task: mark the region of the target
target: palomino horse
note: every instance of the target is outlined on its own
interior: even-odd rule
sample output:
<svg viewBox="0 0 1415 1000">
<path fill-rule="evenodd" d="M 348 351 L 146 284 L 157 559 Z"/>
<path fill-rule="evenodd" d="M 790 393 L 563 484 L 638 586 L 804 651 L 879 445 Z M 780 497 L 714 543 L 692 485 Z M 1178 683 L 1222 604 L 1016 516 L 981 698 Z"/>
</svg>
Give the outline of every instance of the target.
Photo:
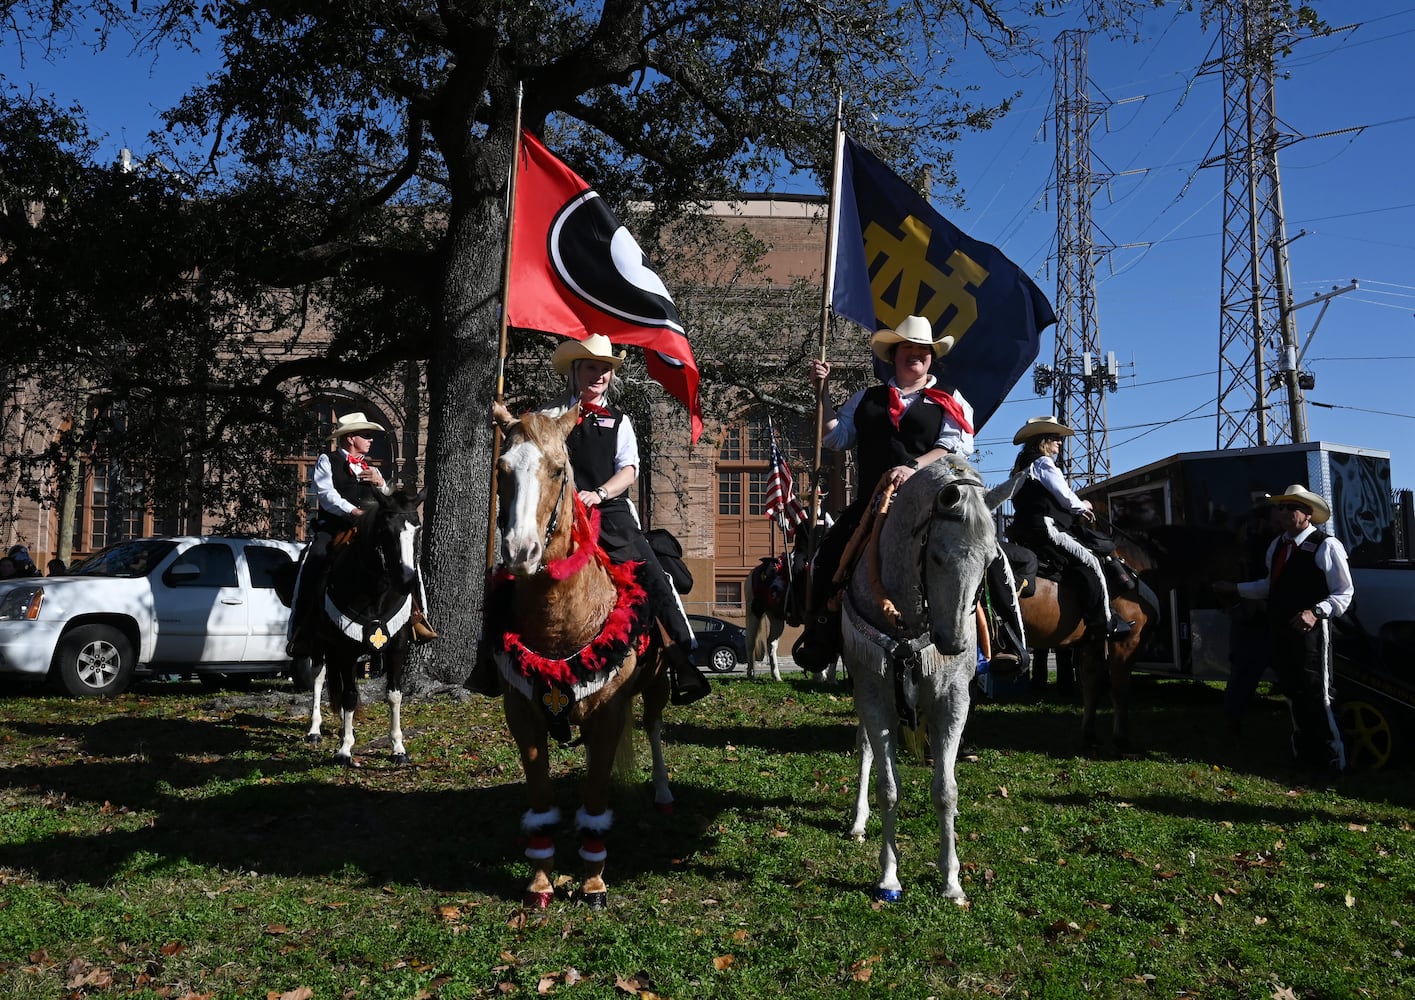
<svg viewBox="0 0 1415 1000">
<path fill-rule="evenodd" d="M 797 576 L 802 560 L 789 554 L 763 558 L 748 576 L 744 588 L 744 601 L 746 608 L 747 678 L 754 679 L 757 660 L 766 659 L 773 680 L 782 681 L 777 649 L 789 617 L 799 622 L 800 614 L 794 605 L 803 589 L 803 577 Z"/>
<path fill-rule="evenodd" d="M 361 659 L 376 658 L 382 663 L 386 684 L 392 762 L 399 765 L 409 762 L 401 731 L 401 688 L 411 630 L 414 589 L 417 585 L 416 551 L 419 522 L 416 510 L 426 496 L 423 491 L 410 498 L 402 491 L 367 502 L 347 540 L 338 542 L 330 557 L 324 606 L 317 633 L 317 670 L 313 685 L 310 726 L 305 740 L 312 745 L 320 741 L 322 690 L 327 678 L 331 702 L 340 709 L 343 736 L 334 761 L 353 767 L 354 719 L 359 700 L 356 666 Z"/>
<path fill-rule="evenodd" d="M 1097 743 L 1096 717 L 1101 695 L 1108 682 L 1113 714 L 1113 739 L 1116 750 L 1125 751 L 1131 747 L 1129 707 L 1132 664 L 1148 627 L 1159 618 L 1159 603 L 1153 591 L 1142 582 L 1136 591 L 1117 591 L 1113 581 L 1109 586 L 1112 610 L 1122 619 L 1134 623 L 1129 633 L 1108 641 L 1102 636 L 1088 635 L 1085 625 L 1084 589 L 1078 586 L 1060 586 L 1052 580 L 1036 577 L 1033 594 L 1019 600 L 1028 646 L 1034 649 L 1074 648 L 1078 656 L 1083 695 L 1082 738 L 1087 746 Z M 1119 542 L 1115 554 L 1135 570 L 1148 568 L 1149 560 L 1138 548 Z"/>
<path fill-rule="evenodd" d="M 873 893 L 878 900 L 895 901 L 901 897 L 895 830 L 899 791 L 896 757 L 901 733 L 901 711 L 915 711 L 926 724 L 935 755 L 932 796 L 940 827 L 938 867 L 945 879 L 945 896 L 963 902 L 954 832 L 958 791 L 954 768 L 969 705 L 969 684 L 976 671 L 976 598 L 987 565 L 996 550 L 996 537 L 980 477 L 964 460 L 951 458 L 924 467 L 903 484 L 875 532 L 877 548 L 863 556 L 853 571 L 844 601 L 843 659 L 854 681 L 856 706 L 867 741 L 862 758 L 862 780 L 871 759 L 878 765 L 877 801 L 882 817 L 881 875 Z"/>
<path fill-rule="evenodd" d="M 579 897 L 593 909 L 607 904 L 604 840 L 614 821 L 608 798 L 616 757 L 625 770 L 632 762 L 630 721 L 634 696 L 643 696 L 643 723 L 651 745 L 655 801 L 661 811 L 671 811 L 672 800 L 661 745 L 662 711 L 669 698 L 669 678 L 659 650 L 648 648 L 653 621 L 645 592 L 634 579 L 632 568 L 613 566 L 598 545 L 599 513 L 587 510 L 575 493 L 565 442 L 579 415 L 573 408 L 559 418 L 531 412 L 517 421 L 499 407 L 495 415 L 507 437 L 498 468 L 499 498 L 504 520 L 501 580 L 494 589 L 509 594 L 504 605 L 488 606 L 488 619 L 506 632 L 494 646 L 505 688 L 504 709 L 510 731 L 520 750 L 530 807 L 521 820 L 533 875 L 523 894 L 526 905 L 545 908 L 553 898 L 554 830 L 561 820 L 549 771 L 548 736 L 569 742 L 569 726 L 579 726 L 586 753 L 581 805 L 576 816 L 584 874 Z"/>
</svg>

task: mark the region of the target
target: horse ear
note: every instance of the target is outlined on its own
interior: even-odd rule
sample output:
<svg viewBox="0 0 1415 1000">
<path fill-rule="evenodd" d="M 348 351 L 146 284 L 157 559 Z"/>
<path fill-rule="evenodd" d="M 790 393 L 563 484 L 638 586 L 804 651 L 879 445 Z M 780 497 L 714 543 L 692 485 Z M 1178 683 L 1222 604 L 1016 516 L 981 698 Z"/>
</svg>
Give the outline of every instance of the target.
<svg viewBox="0 0 1415 1000">
<path fill-rule="evenodd" d="M 504 432 L 508 432 L 519 422 L 510 412 L 504 404 L 499 401 L 494 401 L 491 409 L 492 419 Z"/>
<path fill-rule="evenodd" d="M 416 507 L 421 506 L 426 498 L 428 490 L 424 486 L 411 500 L 411 506 Z"/>
<path fill-rule="evenodd" d="M 1024 470 L 1010 478 L 1002 484 L 985 493 L 985 505 L 991 511 L 996 511 L 1002 503 L 1012 498 L 1026 476 L 1026 471 Z"/>
<path fill-rule="evenodd" d="M 570 434 L 578 423 L 580 415 L 578 406 L 571 406 L 557 420 L 557 425 L 563 437 L 568 438 Z"/>
</svg>

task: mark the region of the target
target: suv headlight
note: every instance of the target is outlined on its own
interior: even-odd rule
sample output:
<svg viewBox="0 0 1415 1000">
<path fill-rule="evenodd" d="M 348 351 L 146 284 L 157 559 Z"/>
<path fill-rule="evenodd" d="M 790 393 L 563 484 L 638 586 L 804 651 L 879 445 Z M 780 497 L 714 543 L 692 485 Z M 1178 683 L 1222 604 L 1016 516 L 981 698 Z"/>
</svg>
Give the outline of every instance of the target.
<svg viewBox="0 0 1415 1000">
<path fill-rule="evenodd" d="M 0 596 L 0 620 L 36 620 L 43 601 L 44 589 L 41 585 L 11 589 Z"/>
</svg>

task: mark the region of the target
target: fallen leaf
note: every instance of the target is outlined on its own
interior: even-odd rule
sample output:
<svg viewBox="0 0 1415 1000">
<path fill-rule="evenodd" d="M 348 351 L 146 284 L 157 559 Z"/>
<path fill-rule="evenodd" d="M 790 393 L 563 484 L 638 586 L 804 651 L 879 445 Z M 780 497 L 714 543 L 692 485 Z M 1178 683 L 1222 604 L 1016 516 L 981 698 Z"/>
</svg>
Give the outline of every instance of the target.
<svg viewBox="0 0 1415 1000">
<path fill-rule="evenodd" d="M 873 965 L 880 959 L 881 955 L 873 955 L 868 958 L 859 960 L 852 964 L 851 969 L 854 981 L 861 982 L 868 982 L 872 976 L 873 970 Z"/>
<path fill-rule="evenodd" d="M 1001 797 L 1005 799 L 1009 797 L 1009 793 L 1006 786 L 999 786 L 999 793 Z"/>
<path fill-rule="evenodd" d="M 1345 905 L 1349 908 L 1354 907 L 1355 901 L 1355 897 L 1349 892 L 1344 895 Z"/>
<path fill-rule="evenodd" d="M 1275 992 L 1270 995 L 1272 1000 L 1298 1000 L 1295 994 L 1290 988 L 1284 987 L 1279 987 Z"/>
<path fill-rule="evenodd" d="M 455 922 L 461 915 L 461 908 L 455 905 L 441 905 L 436 909 L 442 920 L 449 922 Z"/>
<path fill-rule="evenodd" d="M 726 954 L 713 958 L 713 967 L 718 971 L 723 971 L 733 965 L 735 960 L 734 956 L 730 954 Z"/>
<path fill-rule="evenodd" d="M 544 976 L 539 981 L 536 988 L 539 995 L 548 995 L 553 989 L 557 978 L 553 976 Z"/>
<path fill-rule="evenodd" d="M 1258 926 L 1264 925 L 1268 922 L 1268 918 L 1261 916 L 1254 916 L 1254 924 Z"/>
<path fill-rule="evenodd" d="M 744 929 L 739 929 L 731 935 L 732 939 L 739 942 L 744 941 L 750 936 L 750 932 Z"/>
<path fill-rule="evenodd" d="M 292 990 L 278 994 L 278 1000 L 310 1000 L 313 996 L 313 991 L 308 987 L 302 986 Z"/>
<path fill-rule="evenodd" d="M 568 967 L 564 974 L 564 981 L 567 986 L 579 983 L 584 978 L 575 967 Z"/>
<path fill-rule="evenodd" d="M 281 924 L 268 924 L 265 928 L 265 932 L 270 935 L 282 935 L 288 933 L 288 926 Z"/>
<path fill-rule="evenodd" d="M 1352 832 L 1368 832 L 1367 825 L 1353 822 L 1348 824 L 1348 830 Z"/>
<path fill-rule="evenodd" d="M 621 991 L 633 995 L 640 995 L 652 989 L 652 982 L 646 972 L 641 972 L 629 977 L 615 976 L 615 987 Z"/>
<path fill-rule="evenodd" d="M 185 945 L 179 942 L 171 942 L 164 945 L 159 949 L 161 954 L 166 957 L 173 957 L 179 954 L 185 949 Z"/>
</svg>

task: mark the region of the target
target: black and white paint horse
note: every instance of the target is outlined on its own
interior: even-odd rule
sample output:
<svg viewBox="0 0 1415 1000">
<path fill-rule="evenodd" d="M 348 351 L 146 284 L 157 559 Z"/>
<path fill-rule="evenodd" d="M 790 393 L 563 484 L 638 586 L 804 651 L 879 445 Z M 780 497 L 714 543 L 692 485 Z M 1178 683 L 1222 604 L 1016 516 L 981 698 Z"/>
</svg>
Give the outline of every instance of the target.
<svg viewBox="0 0 1415 1000">
<path fill-rule="evenodd" d="M 359 700 L 356 666 L 365 659 L 381 664 L 386 684 L 392 762 L 398 766 L 409 762 L 401 729 L 402 684 L 411 634 L 411 623 L 418 578 L 416 558 L 419 527 L 418 510 L 426 491 L 410 497 L 400 490 L 390 496 L 381 495 L 365 504 L 356 529 L 337 542 L 330 558 L 326 589 L 316 637 L 318 669 L 314 677 L 310 727 L 305 741 L 313 745 L 321 740 L 321 692 L 327 681 L 332 705 L 341 713 L 342 739 L 333 761 L 353 767 L 354 719 Z"/>
</svg>

